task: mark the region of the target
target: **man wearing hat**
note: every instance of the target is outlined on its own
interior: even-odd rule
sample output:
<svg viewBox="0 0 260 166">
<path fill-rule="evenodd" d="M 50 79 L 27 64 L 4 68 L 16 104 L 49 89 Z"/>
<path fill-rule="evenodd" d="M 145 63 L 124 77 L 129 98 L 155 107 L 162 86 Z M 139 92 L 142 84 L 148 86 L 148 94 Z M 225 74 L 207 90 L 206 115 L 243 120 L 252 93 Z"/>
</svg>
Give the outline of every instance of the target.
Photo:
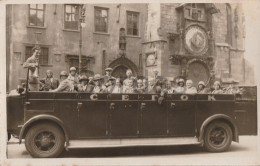
<svg viewBox="0 0 260 166">
<path fill-rule="evenodd" d="M 106 85 L 109 81 L 110 78 L 116 79 L 115 78 L 111 76 L 111 73 L 113 69 L 109 67 L 105 69 L 105 75 L 103 77 L 103 85 L 108 86 L 110 85 Z"/>
<path fill-rule="evenodd" d="M 70 80 L 74 86 L 75 88 L 76 90 L 77 88 L 77 86 L 79 82 L 77 73 L 76 72 L 76 68 L 75 67 L 71 67 L 70 69 L 70 73 L 68 77 L 68 80 Z"/>
<path fill-rule="evenodd" d="M 88 79 L 86 75 L 81 75 L 83 76 L 79 76 L 79 81 L 80 83 L 78 85 L 78 92 L 84 92 L 88 89 L 87 88 Z"/>
<path fill-rule="evenodd" d="M 68 79 L 68 73 L 65 71 L 61 71 L 60 76 L 60 83 L 57 89 L 51 90 L 51 92 L 67 92 L 74 91 L 74 87 L 71 81 L 69 80 Z"/>
<path fill-rule="evenodd" d="M 206 89 L 206 83 L 205 85 L 204 81 L 199 81 L 198 85 L 198 89 L 197 93 L 199 94 L 203 94 L 210 93 L 210 91 L 207 87 Z"/>
<path fill-rule="evenodd" d="M 104 89 L 103 93 L 111 93 L 112 88 L 114 87 L 116 78 L 112 77 L 111 76 L 108 80 L 108 81 L 105 85 L 106 88 Z"/>
<path fill-rule="evenodd" d="M 175 89 L 175 93 L 184 93 L 186 88 L 185 87 L 185 82 L 183 78 L 181 78 L 177 80 L 177 88 Z"/>
<path fill-rule="evenodd" d="M 93 88 L 92 93 L 99 93 L 103 92 L 106 87 L 100 83 L 102 83 L 102 76 L 101 78 L 100 74 L 96 74 L 93 79 L 94 83 L 94 87 Z"/>
<path fill-rule="evenodd" d="M 23 65 L 24 68 L 28 68 L 29 70 L 29 81 L 28 79 L 29 85 L 29 90 L 32 91 L 38 91 L 39 89 L 39 74 L 38 76 L 39 70 L 39 61 L 40 51 L 41 51 L 39 46 L 34 46 L 32 50 L 33 51 L 33 55 L 27 59 L 25 63 Z"/>
<path fill-rule="evenodd" d="M 148 86 L 146 90 L 147 93 L 150 94 L 161 93 L 161 87 L 159 86 L 155 86 L 155 79 L 153 78 L 148 78 Z"/>
</svg>

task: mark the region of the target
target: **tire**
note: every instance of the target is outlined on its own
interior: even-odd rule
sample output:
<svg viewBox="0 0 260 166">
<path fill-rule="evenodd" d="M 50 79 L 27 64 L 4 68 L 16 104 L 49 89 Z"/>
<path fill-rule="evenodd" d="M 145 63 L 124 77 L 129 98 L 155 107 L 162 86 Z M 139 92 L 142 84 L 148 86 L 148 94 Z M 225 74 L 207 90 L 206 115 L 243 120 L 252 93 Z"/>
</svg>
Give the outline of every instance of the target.
<svg viewBox="0 0 260 166">
<path fill-rule="evenodd" d="M 232 140 L 232 131 L 230 127 L 227 123 L 219 121 L 215 121 L 210 124 L 207 127 L 205 131 L 204 138 L 204 146 L 207 151 L 212 152 L 220 152 L 227 151 L 229 148 L 231 144 Z"/>
<path fill-rule="evenodd" d="M 61 152 L 63 151 L 64 147 L 65 140 L 63 132 L 58 126 L 52 123 L 40 123 L 31 127 L 27 133 L 25 137 L 25 145 L 27 150 L 32 157 L 37 158 L 54 158 L 60 155 Z"/>
</svg>

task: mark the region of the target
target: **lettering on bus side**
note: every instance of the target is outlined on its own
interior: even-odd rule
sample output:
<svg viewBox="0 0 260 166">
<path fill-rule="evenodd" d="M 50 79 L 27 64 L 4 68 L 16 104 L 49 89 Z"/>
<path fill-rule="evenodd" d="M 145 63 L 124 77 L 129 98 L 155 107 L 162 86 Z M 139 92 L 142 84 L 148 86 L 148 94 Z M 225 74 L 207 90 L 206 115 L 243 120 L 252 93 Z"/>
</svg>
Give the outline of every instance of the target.
<svg viewBox="0 0 260 166">
<path fill-rule="evenodd" d="M 98 95 L 96 94 L 92 94 L 91 96 L 90 94 L 90 99 L 93 100 L 98 100 Z"/>
<path fill-rule="evenodd" d="M 208 95 L 208 100 L 211 101 L 216 101 L 215 97 L 213 96 L 215 95 Z"/>
</svg>

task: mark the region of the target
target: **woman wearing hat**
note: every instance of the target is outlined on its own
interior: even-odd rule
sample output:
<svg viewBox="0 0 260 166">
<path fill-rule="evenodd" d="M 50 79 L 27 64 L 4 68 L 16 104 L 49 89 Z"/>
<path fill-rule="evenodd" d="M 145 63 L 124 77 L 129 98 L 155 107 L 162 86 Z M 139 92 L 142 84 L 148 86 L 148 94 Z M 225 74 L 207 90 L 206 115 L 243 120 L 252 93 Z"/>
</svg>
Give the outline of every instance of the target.
<svg viewBox="0 0 260 166">
<path fill-rule="evenodd" d="M 198 86 L 198 92 L 196 93 L 203 94 L 210 93 L 210 91 L 207 87 L 206 89 L 206 83 L 205 85 L 204 81 L 199 81 Z"/>
<path fill-rule="evenodd" d="M 102 85 L 102 79 L 100 75 L 101 74 L 96 74 L 93 79 L 94 83 L 94 87 L 93 88 L 92 93 L 99 93 L 103 92 L 103 91 L 106 87 Z"/>
<path fill-rule="evenodd" d="M 177 82 L 177 88 L 175 89 L 175 93 L 184 93 L 186 88 L 185 87 L 185 83 L 184 79 L 180 78 Z"/>
<path fill-rule="evenodd" d="M 86 75 L 81 75 L 83 76 L 79 76 L 79 81 L 80 83 L 78 85 L 78 91 L 81 92 L 85 92 L 87 89 L 87 85 L 88 87 L 87 82 L 88 84 L 88 79 Z"/>
<path fill-rule="evenodd" d="M 220 82 L 219 81 L 215 81 L 214 84 L 214 91 L 213 89 L 212 94 L 223 94 L 223 90 L 221 88 Z"/>
</svg>

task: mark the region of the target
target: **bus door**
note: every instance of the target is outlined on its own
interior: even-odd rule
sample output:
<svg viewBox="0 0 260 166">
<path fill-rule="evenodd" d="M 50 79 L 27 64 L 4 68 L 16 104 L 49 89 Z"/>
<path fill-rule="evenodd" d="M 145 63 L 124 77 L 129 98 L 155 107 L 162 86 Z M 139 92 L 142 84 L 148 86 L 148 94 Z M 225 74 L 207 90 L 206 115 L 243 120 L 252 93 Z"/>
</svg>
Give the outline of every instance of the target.
<svg viewBox="0 0 260 166">
<path fill-rule="evenodd" d="M 166 101 L 162 104 L 158 104 L 158 100 L 159 94 L 143 94 L 138 98 L 142 99 L 140 101 L 140 105 L 139 110 L 140 108 L 141 122 L 141 129 L 140 134 L 142 137 L 151 136 L 155 136 L 153 137 L 160 136 L 166 136 L 167 134 L 167 116 Z"/>
<path fill-rule="evenodd" d="M 36 115 L 43 114 L 54 114 L 54 104 L 53 97 L 54 99 L 53 93 L 46 92 L 42 92 L 36 91 L 34 92 L 28 92 L 27 95 L 27 100 L 25 103 L 25 120 L 27 120 L 32 117 Z"/>
<path fill-rule="evenodd" d="M 77 131 L 74 129 L 77 128 L 77 93 L 75 92 L 57 92 L 53 93 L 47 92 L 54 95 L 54 111 L 58 118 L 60 118 L 66 127 L 70 135 L 70 137 L 71 139 L 76 138 Z"/>
<path fill-rule="evenodd" d="M 113 137 L 137 137 L 138 125 L 138 109 L 139 105 L 138 100 L 138 94 L 109 94 L 108 100 L 109 120 L 109 126 L 110 136 Z"/>
<path fill-rule="evenodd" d="M 167 95 L 167 100 L 168 120 L 167 118 L 168 124 L 168 135 L 171 136 L 187 136 L 187 137 L 191 136 L 195 136 L 195 118 L 196 104 L 195 95 L 189 94 L 169 94 L 171 95 Z"/>
<path fill-rule="evenodd" d="M 78 93 L 78 101 L 77 105 L 78 115 L 78 126 L 77 130 L 79 130 L 79 137 L 82 138 L 105 138 L 108 134 L 108 125 L 107 121 L 108 117 L 107 108 L 107 94 L 103 94 L 99 93 L 96 94 L 92 93 Z"/>
</svg>

